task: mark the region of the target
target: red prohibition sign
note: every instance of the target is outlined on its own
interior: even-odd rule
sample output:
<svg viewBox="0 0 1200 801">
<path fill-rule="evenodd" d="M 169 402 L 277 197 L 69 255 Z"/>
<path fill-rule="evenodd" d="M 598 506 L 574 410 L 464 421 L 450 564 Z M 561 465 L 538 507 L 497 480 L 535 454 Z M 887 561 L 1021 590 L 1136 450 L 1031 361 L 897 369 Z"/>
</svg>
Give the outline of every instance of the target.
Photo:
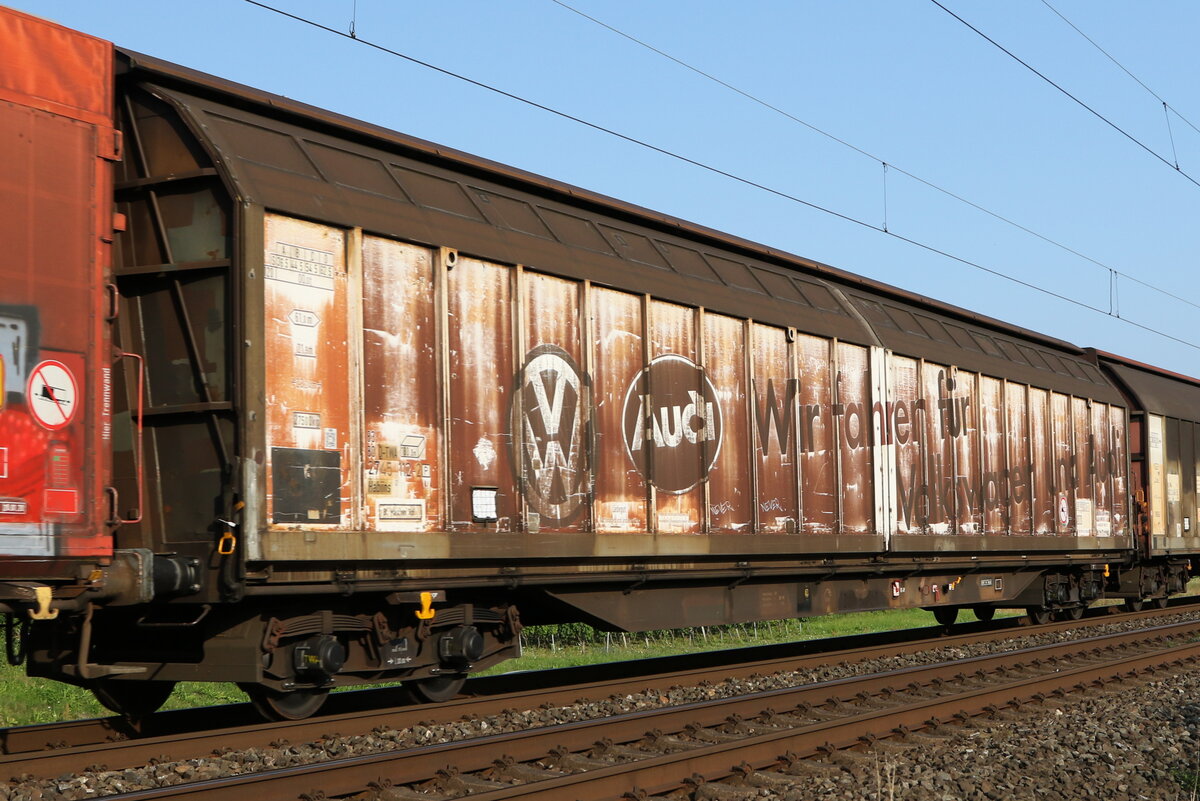
<svg viewBox="0 0 1200 801">
<path fill-rule="evenodd" d="M 78 386 L 74 376 L 66 365 L 56 360 L 45 360 L 38 364 L 31 373 L 27 385 L 27 401 L 30 413 L 40 425 L 50 430 L 58 430 L 64 428 L 73 420 L 78 400 Z"/>
</svg>

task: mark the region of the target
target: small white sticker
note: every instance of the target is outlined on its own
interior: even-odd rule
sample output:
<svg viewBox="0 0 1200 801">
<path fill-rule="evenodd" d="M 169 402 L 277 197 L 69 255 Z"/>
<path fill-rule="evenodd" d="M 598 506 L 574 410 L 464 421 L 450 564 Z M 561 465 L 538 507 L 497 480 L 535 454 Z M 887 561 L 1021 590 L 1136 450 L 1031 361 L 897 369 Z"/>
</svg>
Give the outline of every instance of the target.
<svg viewBox="0 0 1200 801">
<path fill-rule="evenodd" d="M 1167 473 L 1167 499 L 1168 503 L 1179 503 L 1181 499 L 1181 476 L 1177 473 Z"/>
<path fill-rule="evenodd" d="M 659 514 L 657 519 L 660 532 L 682 532 L 692 527 L 694 521 L 687 514 Z"/>
<path fill-rule="evenodd" d="M 27 504 L 25 500 L 21 499 L 2 499 L 0 502 L 0 514 L 4 514 L 23 515 L 27 513 Z"/>
<path fill-rule="evenodd" d="M 472 488 L 472 514 L 475 522 L 493 522 L 498 520 L 498 505 L 497 501 L 498 491 L 493 488 Z"/>
<path fill-rule="evenodd" d="M 1076 521 L 1076 532 L 1077 536 L 1091 536 L 1093 523 L 1092 514 L 1093 508 L 1091 499 L 1081 498 L 1077 498 L 1075 503 Z"/>
<path fill-rule="evenodd" d="M 316 429 L 321 429 L 320 414 L 301 412 L 294 412 L 293 417 L 293 425 L 295 428 Z"/>
<path fill-rule="evenodd" d="M 405 524 L 420 524 L 425 518 L 425 503 L 423 499 L 412 499 L 380 498 L 376 504 L 376 518 L 379 523 L 396 525 Z"/>
<path fill-rule="evenodd" d="M 401 458 L 410 459 L 420 459 L 424 458 L 425 452 L 425 437 L 418 434 L 405 434 L 401 440 L 399 448 L 399 454 Z"/>
<path fill-rule="evenodd" d="M 324 449 L 337 449 L 338 445 L 337 430 L 336 428 L 324 428 Z"/>
<path fill-rule="evenodd" d="M 315 312 L 298 309 L 293 309 L 289 315 L 289 319 L 295 326 L 314 328 L 319 324 L 320 318 Z"/>
</svg>

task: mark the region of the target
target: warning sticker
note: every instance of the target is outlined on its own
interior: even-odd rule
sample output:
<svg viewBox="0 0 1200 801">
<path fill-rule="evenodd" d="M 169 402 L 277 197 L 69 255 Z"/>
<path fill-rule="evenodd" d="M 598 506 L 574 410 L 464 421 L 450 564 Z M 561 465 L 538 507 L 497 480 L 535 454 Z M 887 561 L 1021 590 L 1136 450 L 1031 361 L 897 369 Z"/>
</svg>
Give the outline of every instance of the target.
<svg viewBox="0 0 1200 801">
<path fill-rule="evenodd" d="M 1093 508 L 1091 499 L 1079 498 L 1075 500 L 1076 532 L 1077 536 L 1090 536 L 1092 533 L 1093 517 Z"/>
<path fill-rule="evenodd" d="M 76 379 L 69 369 L 61 361 L 47 360 L 40 363 L 31 371 L 27 387 L 27 399 L 31 415 L 42 426 L 50 430 L 59 430 L 70 424 L 74 417 L 79 399 Z"/>
</svg>

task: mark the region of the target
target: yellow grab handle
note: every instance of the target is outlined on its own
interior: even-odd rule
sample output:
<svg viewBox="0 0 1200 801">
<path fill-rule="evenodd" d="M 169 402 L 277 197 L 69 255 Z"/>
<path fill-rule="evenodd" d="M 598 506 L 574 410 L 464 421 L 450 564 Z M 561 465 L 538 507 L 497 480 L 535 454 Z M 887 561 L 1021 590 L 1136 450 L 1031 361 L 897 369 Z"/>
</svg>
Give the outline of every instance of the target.
<svg viewBox="0 0 1200 801">
<path fill-rule="evenodd" d="M 432 620 L 435 616 L 436 612 L 432 607 L 433 596 L 431 592 L 420 592 L 420 600 L 421 608 L 414 613 L 419 620 Z"/>
</svg>

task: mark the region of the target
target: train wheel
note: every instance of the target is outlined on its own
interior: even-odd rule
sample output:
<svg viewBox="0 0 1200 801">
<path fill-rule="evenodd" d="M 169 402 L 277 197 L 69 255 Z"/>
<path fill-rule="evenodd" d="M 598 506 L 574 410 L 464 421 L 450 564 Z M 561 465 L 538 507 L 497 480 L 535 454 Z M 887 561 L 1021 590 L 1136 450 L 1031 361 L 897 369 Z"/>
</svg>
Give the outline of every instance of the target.
<svg viewBox="0 0 1200 801">
<path fill-rule="evenodd" d="M 288 692 L 278 692 L 260 685 L 246 684 L 240 687 L 249 697 L 250 701 L 259 713 L 267 720 L 302 720 L 315 714 L 325 702 L 329 693 L 328 689 L 314 688 L 295 690 Z"/>
<path fill-rule="evenodd" d="M 1086 608 L 1082 606 L 1078 606 L 1060 610 L 1056 614 L 1056 618 L 1063 621 L 1073 621 L 1082 619 Z"/>
<path fill-rule="evenodd" d="M 935 607 L 933 610 L 934 617 L 938 624 L 945 626 L 950 626 L 954 624 L 957 618 L 959 609 L 956 607 Z"/>
<path fill-rule="evenodd" d="M 1141 599 L 1134 599 L 1130 598 L 1125 600 L 1122 607 L 1127 611 L 1132 612 L 1137 612 L 1142 610 L 1145 602 Z"/>
<path fill-rule="evenodd" d="M 1169 600 L 1167 596 L 1152 598 L 1151 602 L 1155 608 L 1160 609 L 1165 609 L 1168 605 Z"/>
<path fill-rule="evenodd" d="M 1030 622 L 1036 625 L 1041 625 L 1049 622 L 1052 613 L 1044 607 L 1027 607 L 1026 611 Z"/>
<path fill-rule="evenodd" d="M 124 681 L 102 680 L 90 686 L 93 695 L 104 707 L 113 712 L 131 718 L 142 718 L 154 713 L 162 706 L 171 694 L 175 686 L 175 682 L 167 681 Z"/>
<path fill-rule="evenodd" d="M 991 606 L 980 605 L 973 607 L 974 614 L 977 619 L 984 622 L 990 621 L 994 618 L 995 612 L 995 607 Z"/>
<path fill-rule="evenodd" d="M 419 703 L 440 703 L 456 698 L 465 683 L 466 676 L 460 675 L 458 676 L 441 676 L 412 680 L 404 682 L 404 686 L 413 700 Z"/>
</svg>

